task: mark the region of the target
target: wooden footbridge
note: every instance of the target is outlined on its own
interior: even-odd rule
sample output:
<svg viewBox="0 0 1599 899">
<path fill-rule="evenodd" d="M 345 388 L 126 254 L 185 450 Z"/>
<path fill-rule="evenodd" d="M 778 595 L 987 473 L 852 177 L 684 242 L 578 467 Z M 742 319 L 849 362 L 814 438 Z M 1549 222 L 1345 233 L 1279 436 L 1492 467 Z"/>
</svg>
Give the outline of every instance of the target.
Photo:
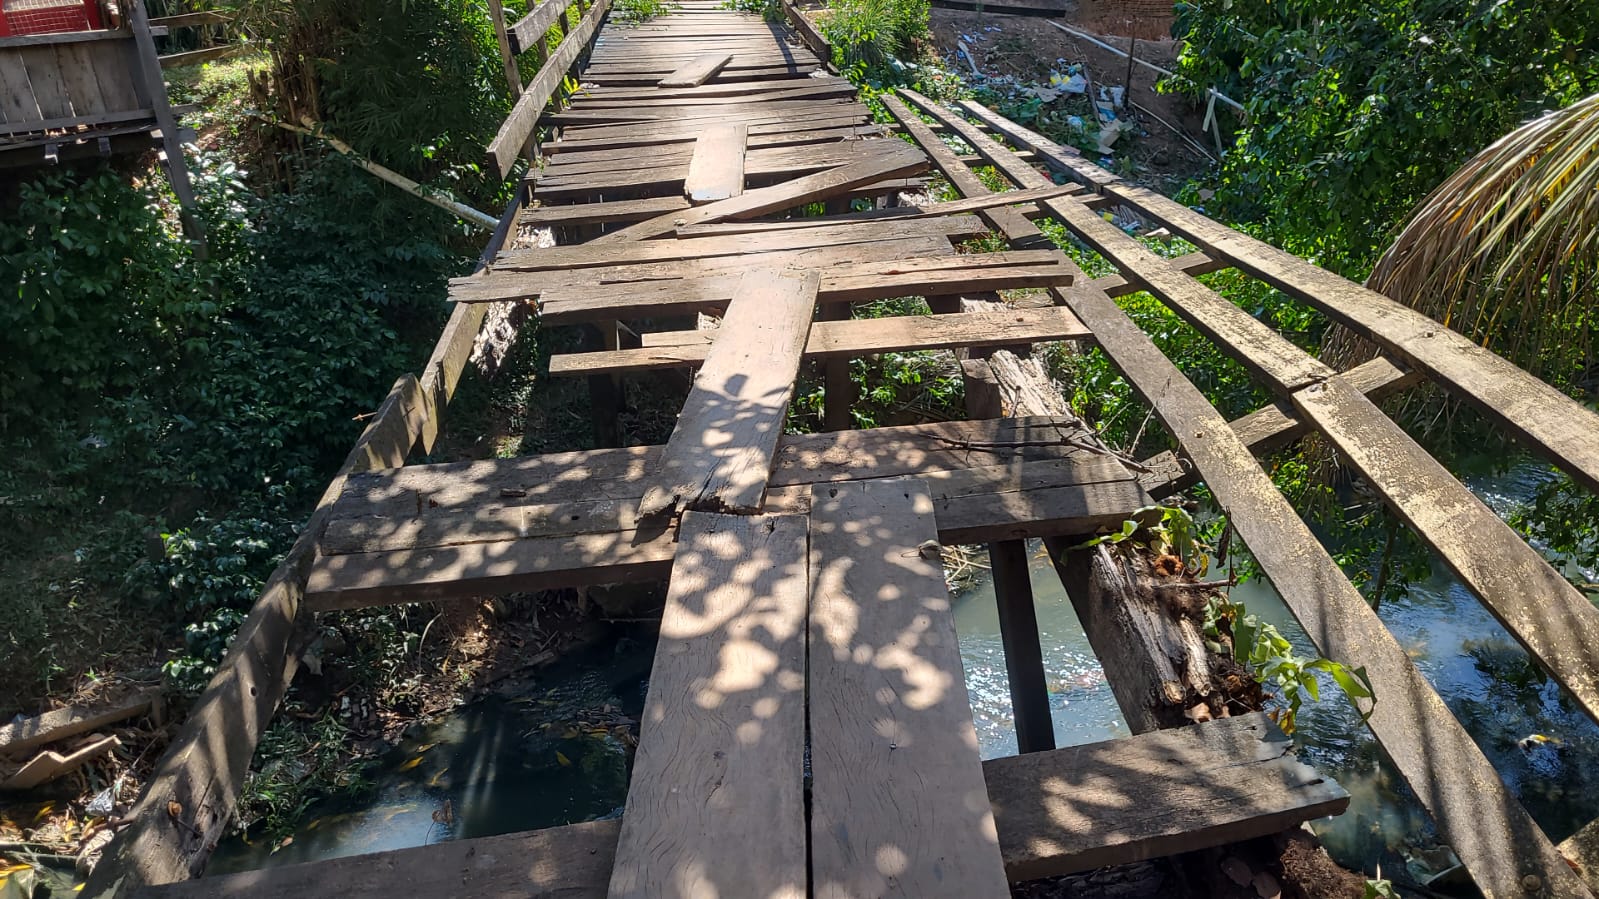
<svg viewBox="0 0 1599 899">
<path fill-rule="evenodd" d="M 1371 674 L 1370 728 L 1487 896 L 1588 896 L 1581 871 L 1556 852 L 1411 660 L 1268 478 L 1255 455 L 1315 431 L 1346 458 L 1591 716 L 1599 709 L 1599 612 L 1372 402 L 1426 379 L 1470 403 L 1591 488 L 1599 486 L 1599 417 L 1440 324 L 1114 176 L 971 101 L 945 107 L 908 90 L 882 100 L 898 124 L 877 126 L 803 19 L 783 25 L 695 0 L 639 27 L 605 24 L 608 0 L 550 0 L 505 30 L 508 72 L 525 49 L 540 65 L 489 156 L 507 174 L 541 127 L 556 131 L 476 274 L 451 285 L 454 313 L 425 371 L 398 380 L 244 626 L 85 893 L 106 896 L 1001 896 L 1013 882 L 1268 836 L 1344 808 L 1348 796 L 1287 753 L 1287 741 L 1261 714 L 1231 715 L 1207 693 L 1193 626 L 1142 590 L 1117 592 L 1107 554 L 1069 548 L 1161 496 L 1203 480 L 1322 653 Z M 617 582 L 670 583 L 630 790 L 622 818 L 236 875 L 198 877 L 225 827 L 257 742 L 294 674 L 305 624 L 321 611 Z M 583 326 L 592 349 L 551 359 L 551 375 L 588 378 L 600 436 L 614 440 L 619 379 L 698 369 L 669 443 L 474 462 L 405 465 L 435 443 L 444 409 L 473 353 L 506 312 L 534 302 L 542 327 Z M 1136 737 L 1087 746 L 1053 749 L 1023 539 L 1046 537 Z M 940 543 L 987 543 L 993 559 L 1022 755 L 980 761 L 939 554 Z M 1059 340 L 1097 346 L 1125 374 L 1181 448 L 1141 464 L 1118 456 L 1026 374 L 1031 346 Z M 852 431 L 847 361 L 876 353 L 947 349 L 963 358 L 971 420 Z M 1271 388 L 1277 404 L 1227 422 L 1112 300 L 1135 290 L 1154 294 Z M 1336 373 L 1196 278 L 1232 267 L 1306 302 L 1379 345 L 1381 357 Z M 1163 259 L 1099 215 L 1101 204 L 1127 205 L 1201 250 Z M 826 380 L 827 432 L 783 434 L 796 377 L 810 365 Z M 1036 227 L 1053 218 L 1120 272 L 1090 279 Z M 854 302 L 924 296 L 933 314 L 857 320 Z M 916 207 L 898 201 L 936 169 L 960 198 Z M 545 109 L 574 66 L 584 87 L 568 104 Z M 996 291 L 1039 288 L 1048 302 L 1005 306 Z M 999 252 L 963 252 L 965 239 L 991 233 L 1006 244 Z M 515 228 L 551 230 L 555 246 L 513 242 Z M 993 194 L 973 167 L 993 167 L 1012 188 Z M 717 328 L 680 327 L 704 312 Z M 552 26 L 566 39 L 546 53 Z"/>
</svg>

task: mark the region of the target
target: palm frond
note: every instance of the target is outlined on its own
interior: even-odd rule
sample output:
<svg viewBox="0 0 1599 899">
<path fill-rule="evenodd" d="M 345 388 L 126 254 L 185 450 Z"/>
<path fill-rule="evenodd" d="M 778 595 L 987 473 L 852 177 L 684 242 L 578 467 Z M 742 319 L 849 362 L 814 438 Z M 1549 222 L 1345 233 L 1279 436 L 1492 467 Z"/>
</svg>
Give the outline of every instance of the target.
<svg viewBox="0 0 1599 899">
<path fill-rule="evenodd" d="M 1529 122 L 1485 149 L 1432 192 L 1378 263 L 1366 284 L 1427 314 L 1536 372 L 1559 380 L 1577 376 L 1594 362 L 1593 326 L 1595 291 L 1599 284 L 1599 94 Z M 1338 340 L 1334 354 L 1354 349 L 1347 340 Z"/>
</svg>

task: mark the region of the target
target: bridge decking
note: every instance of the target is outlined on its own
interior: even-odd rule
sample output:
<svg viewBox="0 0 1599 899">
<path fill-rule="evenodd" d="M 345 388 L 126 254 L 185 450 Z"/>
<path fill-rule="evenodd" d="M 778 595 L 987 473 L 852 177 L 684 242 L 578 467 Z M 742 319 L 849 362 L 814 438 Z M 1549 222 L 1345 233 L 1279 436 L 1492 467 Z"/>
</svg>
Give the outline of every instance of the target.
<svg viewBox="0 0 1599 899">
<path fill-rule="evenodd" d="M 1085 163 L 1073 153 L 970 102 L 949 109 L 909 90 L 883 99 L 897 126 L 874 125 L 852 88 L 817 57 L 821 39 L 789 11 L 794 29 L 696 0 L 638 27 L 604 24 L 609 0 L 596 0 L 532 80 L 488 155 L 506 173 L 541 125 L 560 129 L 525 184 L 534 206 L 512 205 L 480 272 L 451 284 L 455 312 L 423 377 L 398 381 L 161 766 L 86 895 L 226 896 L 446 894 L 464 896 L 997 896 L 1015 882 L 1269 835 L 1347 806 L 1344 791 L 1294 760 L 1277 728 L 1257 713 L 1105 743 L 980 762 L 937 544 L 990 542 L 996 559 L 1022 559 L 1021 538 L 1047 537 L 1070 578 L 1074 542 L 1197 480 L 1204 480 L 1319 648 L 1376 681 L 1371 728 L 1488 896 L 1589 894 L 1252 456 L 1314 430 L 1332 440 L 1589 714 L 1599 711 L 1599 613 L 1371 403 L 1428 377 L 1474 401 L 1586 483 L 1599 484 L 1599 418 L 1435 323 Z M 293 624 L 321 611 L 637 580 L 668 581 L 669 590 L 627 805 L 621 819 L 186 882 L 223 828 L 254 745 L 293 674 Z M 601 436 L 617 410 L 617 379 L 684 367 L 698 372 L 669 444 L 459 463 L 404 465 L 413 446 L 428 447 L 489 310 L 533 302 L 543 326 L 588 328 L 594 348 L 551 359 L 551 375 L 587 377 Z M 1057 340 L 1098 347 L 1123 371 L 1181 447 L 1140 465 L 1109 451 L 1060 405 L 1010 395 L 977 420 L 851 431 L 847 362 L 874 353 L 940 349 L 970 357 Z M 1153 293 L 1249 369 L 1282 402 L 1229 424 L 1111 300 L 1136 289 Z M 1196 280 L 1226 266 L 1245 270 L 1367 333 L 1390 354 L 1342 374 L 1328 368 Z M 1133 206 L 1202 249 L 1167 261 L 1098 216 L 1106 200 Z M 791 393 L 804 365 L 820 366 L 827 386 L 826 433 L 782 435 Z M 1038 230 L 1037 217 L 1053 218 L 1115 265 L 1119 274 L 1092 280 Z M 512 48 L 533 46 L 575 0 L 552 0 L 506 31 Z M 934 314 L 854 320 L 851 303 L 923 295 Z M 897 204 L 935 169 L 961 198 L 915 208 Z M 540 113 L 592 37 L 593 50 L 569 107 Z M 551 229 L 557 247 L 503 250 L 511 224 Z M 1006 619 L 1006 655 L 1037 653 L 1027 616 Z M 1042 695 L 1042 671 L 1012 666 L 1018 711 Z M 1045 304 L 1002 306 L 996 290 L 1047 290 Z M 1025 575 L 996 564 L 1014 601 L 1031 605 Z M 992 166 L 1016 188 L 994 195 L 971 166 Z M 973 252 L 962 242 L 989 233 L 1004 239 L 1001 252 Z M 1133 653 L 1134 640 L 1099 636 L 1099 654 Z M 720 317 L 717 328 L 685 327 L 700 312 Z"/>
</svg>

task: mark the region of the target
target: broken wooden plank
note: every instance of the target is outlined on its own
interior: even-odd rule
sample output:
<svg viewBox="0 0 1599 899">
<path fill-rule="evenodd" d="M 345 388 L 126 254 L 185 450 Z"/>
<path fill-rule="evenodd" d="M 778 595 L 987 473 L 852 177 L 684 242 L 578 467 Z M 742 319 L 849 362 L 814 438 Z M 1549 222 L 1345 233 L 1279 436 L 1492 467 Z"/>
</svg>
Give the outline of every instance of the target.
<svg viewBox="0 0 1599 899">
<path fill-rule="evenodd" d="M 733 54 L 720 52 L 699 56 L 685 64 L 657 83 L 661 88 L 688 87 L 696 87 L 702 85 L 728 65 L 733 60 Z"/>
<path fill-rule="evenodd" d="M 30 718 L 0 726 L 0 757 L 13 757 L 20 756 L 47 744 L 63 740 L 146 713 L 159 699 L 157 694 L 143 693 L 101 708 L 67 708 L 55 710 Z"/>
<path fill-rule="evenodd" d="M 0 791 L 19 791 L 28 790 L 74 771 L 91 761 L 112 752 L 122 744 L 117 736 L 105 736 L 94 740 L 65 755 L 52 751 L 41 752 L 9 777 L 0 781 Z"/>
<path fill-rule="evenodd" d="M 682 190 L 691 204 L 699 205 L 738 196 L 744 190 L 746 146 L 748 127 L 740 122 L 708 128 L 695 145 Z"/>
<path fill-rule="evenodd" d="M 1010 895 L 977 745 L 933 518 L 933 502 L 923 482 L 906 479 L 846 483 L 813 487 L 810 521 L 811 577 L 810 664 L 812 890 L 821 899 L 893 896 L 1003 897 Z"/>
<path fill-rule="evenodd" d="M 714 223 L 683 226 L 677 229 L 677 237 L 743 234 L 808 227 L 821 227 L 837 223 L 885 218 L 902 221 L 983 211 L 991 208 L 1032 204 L 1039 200 L 1071 195 L 1081 190 L 1074 186 L 1056 186 L 991 194 L 984 196 L 933 203 L 923 206 L 904 206 L 816 218 L 793 218 L 780 221 L 759 221 Z"/>
<path fill-rule="evenodd" d="M 903 352 L 966 347 L 1007 346 L 1023 343 L 1088 339 L 1093 335 L 1063 306 L 1034 309 L 1012 309 L 1001 312 L 956 313 L 928 316 L 906 316 L 814 322 L 802 354 L 804 358 L 859 357 L 885 352 Z M 725 328 L 679 332 L 687 336 L 680 342 L 652 341 L 651 345 L 633 349 L 556 355 L 550 358 L 550 374 L 555 377 L 632 372 L 703 365 L 724 337 Z"/>
<path fill-rule="evenodd" d="M 724 317 L 722 339 L 707 355 L 664 453 L 655 485 L 646 493 L 640 505 L 640 516 L 647 517 L 681 508 L 749 513 L 759 510 L 809 330 L 820 276 L 815 272 L 793 273 L 761 268 L 746 274 Z"/>
<path fill-rule="evenodd" d="M 760 896 L 775 899 L 803 899 L 807 894 L 806 819 L 804 788 L 805 721 L 805 625 L 807 614 L 807 524 L 802 516 L 735 516 L 688 511 L 683 518 L 655 655 L 608 896 L 612 897 Z"/>
<path fill-rule="evenodd" d="M 528 228 L 574 226 L 588 224 L 606 224 L 618 222 L 633 222 L 688 208 L 688 202 L 682 197 L 669 196 L 628 200 L 541 206 L 529 209 L 522 213 L 519 224 Z"/>
</svg>

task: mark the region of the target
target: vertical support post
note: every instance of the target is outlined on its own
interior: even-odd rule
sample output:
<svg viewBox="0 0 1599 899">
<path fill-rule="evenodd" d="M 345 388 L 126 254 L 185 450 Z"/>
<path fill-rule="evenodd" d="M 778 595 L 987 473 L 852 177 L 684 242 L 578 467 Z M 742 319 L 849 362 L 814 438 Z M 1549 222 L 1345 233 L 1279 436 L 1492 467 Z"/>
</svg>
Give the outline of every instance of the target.
<svg viewBox="0 0 1599 899">
<path fill-rule="evenodd" d="M 203 223 L 194 215 L 195 201 L 191 180 L 186 165 L 176 119 L 172 111 L 143 0 L 130 0 L 128 17 L 135 41 L 136 62 L 134 75 L 153 111 L 161 136 L 165 164 L 173 190 L 181 207 L 181 217 L 186 234 L 197 244 L 196 250 L 203 258 L 205 251 Z"/>
<path fill-rule="evenodd" d="M 1124 79 L 1125 103 L 1130 104 L 1132 100 L 1132 90 L 1137 41 L 1137 37 L 1130 37 L 1130 42 L 1126 74 Z"/>
<path fill-rule="evenodd" d="M 1022 540 L 1007 540 L 989 544 L 988 549 L 995 591 L 1019 752 L 1026 753 L 1055 749 L 1055 742 L 1033 592 L 1030 581 L 1026 543 Z"/>
<path fill-rule="evenodd" d="M 1019 753 L 1025 753 L 1055 749 L 1055 742 L 1033 592 L 1029 575 L 1026 543 L 1023 539 L 994 542 L 988 546 Z M 971 358 L 962 364 L 968 418 L 978 419 L 999 417 L 1004 414 L 998 383 L 986 361 Z"/>
<path fill-rule="evenodd" d="M 519 71 L 515 57 L 512 51 L 505 20 L 502 0 L 488 0 L 490 15 L 508 84 L 511 99 L 513 103 L 520 97 L 523 88 Z"/>
<path fill-rule="evenodd" d="M 591 419 L 595 446 L 601 448 L 616 447 L 621 445 L 619 418 L 622 390 L 619 376 L 603 374 L 587 377 L 591 403 Z M 614 351 L 621 347 L 621 336 L 617 321 L 605 321 L 596 323 L 590 330 L 590 340 L 601 349 Z"/>
<path fill-rule="evenodd" d="M 850 361 L 847 357 L 835 356 L 824 361 L 824 429 L 830 431 L 849 430 L 853 425 L 851 410 L 855 401 L 855 386 L 850 376 Z M 825 321 L 848 320 L 852 315 L 852 306 L 848 303 L 821 304 L 818 320 Z"/>
</svg>

